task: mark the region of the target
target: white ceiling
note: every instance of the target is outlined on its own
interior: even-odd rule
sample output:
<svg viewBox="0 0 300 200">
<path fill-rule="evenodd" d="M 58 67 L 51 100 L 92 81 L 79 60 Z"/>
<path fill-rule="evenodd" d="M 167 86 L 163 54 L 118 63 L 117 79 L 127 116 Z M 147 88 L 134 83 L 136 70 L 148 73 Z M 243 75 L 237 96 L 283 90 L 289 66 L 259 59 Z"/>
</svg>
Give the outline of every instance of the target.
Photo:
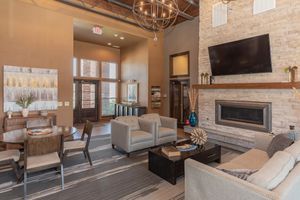
<svg viewBox="0 0 300 200">
<path fill-rule="evenodd" d="M 74 20 L 74 39 L 77 40 L 92 43 L 106 46 L 110 46 L 106 44 L 108 43 L 112 43 L 111 47 L 115 46 L 119 46 L 120 48 L 125 47 L 130 45 L 141 41 L 145 39 L 140 37 L 139 37 L 126 33 L 114 30 L 114 29 L 107 27 L 102 27 L 101 25 L 103 31 L 102 35 L 98 35 L 93 33 L 92 30 L 93 26 L 98 24 L 95 24 L 80 20 Z M 119 39 L 121 36 L 125 38 L 124 40 Z M 115 37 L 114 34 L 118 34 L 118 37 Z"/>
</svg>

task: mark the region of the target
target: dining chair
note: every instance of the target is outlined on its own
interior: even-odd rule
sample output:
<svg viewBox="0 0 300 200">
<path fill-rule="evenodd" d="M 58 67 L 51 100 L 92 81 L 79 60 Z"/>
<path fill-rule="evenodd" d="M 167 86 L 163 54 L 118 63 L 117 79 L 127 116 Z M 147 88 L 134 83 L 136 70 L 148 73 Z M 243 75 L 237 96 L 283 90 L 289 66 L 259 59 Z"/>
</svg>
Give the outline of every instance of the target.
<svg viewBox="0 0 300 200">
<path fill-rule="evenodd" d="M 51 128 L 53 126 L 53 122 L 51 118 L 45 118 L 41 119 L 34 119 L 26 121 L 26 127 L 27 129 L 42 128 Z"/>
<path fill-rule="evenodd" d="M 0 151 L 0 166 L 10 165 L 14 172 L 16 176 L 17 180 L 18 184 L 19 183 L 21 179 L 21 175 L 19 165 L 18 163 L 20 159 L 20 151 L 18 150 L 7 150 L 3 151 Z"/>
<path fill-rule="evenodd" d="M 92 133 L 93 125 L 91 122 L 87 121 L 86 121 L 80 140 L 68 141 L 64 143 L 64 158 L 68 153 L 73 152 L 75 152 L 82 151 L 84 155 L 85 159 L 87 157 L 90 164 L 92 167 L 92 162 L 89 151 L 89 146 Z M 87 139 L 85 142 L 85 135 L 87 135 Z"/>
<path fill-rule="evenodd" d="M 38 136 L 34 136 L 26 135 L 24 143 L 24 200 L 27 196 L 27 184 L 28 174 L 34 172 L 41 171 L 54 168 L 55 169 L 60 168 L 61 178 L 61 185 L 62 191 L 64 188 L 64 172 L 62 158 L 63 154 L 63 150 L 64 138 L 62 134 L 53 133 L 46 135 Z"/>
</svg>

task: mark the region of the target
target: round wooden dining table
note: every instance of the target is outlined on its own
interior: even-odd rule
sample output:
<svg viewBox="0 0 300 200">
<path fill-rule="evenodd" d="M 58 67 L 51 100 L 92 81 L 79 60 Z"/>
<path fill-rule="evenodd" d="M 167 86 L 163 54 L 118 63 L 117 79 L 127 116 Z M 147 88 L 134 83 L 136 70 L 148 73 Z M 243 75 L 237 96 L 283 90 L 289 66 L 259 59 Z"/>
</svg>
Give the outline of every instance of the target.
<svg viewBox="0 0 300 200">
<path fill-rule="evenodd" d="M 16 144 L 23 145 L 24 143 L 25 134 L 27 133 L 27 129 L 25 128 L 23 129 L 19 129 L 6 132 L 5 132 L 2 134 L 0 134 L 0 142 L 4 143 L 5 144 Z M 63 126 L 56 126 L 52 128 L 52 129 L 54 133 L 63 134 L 64 136 L 64 140 L 66 141 L 77 140 L 81 138 L 81 135 L 77 128 L 73 127 Z"/>
</svg>

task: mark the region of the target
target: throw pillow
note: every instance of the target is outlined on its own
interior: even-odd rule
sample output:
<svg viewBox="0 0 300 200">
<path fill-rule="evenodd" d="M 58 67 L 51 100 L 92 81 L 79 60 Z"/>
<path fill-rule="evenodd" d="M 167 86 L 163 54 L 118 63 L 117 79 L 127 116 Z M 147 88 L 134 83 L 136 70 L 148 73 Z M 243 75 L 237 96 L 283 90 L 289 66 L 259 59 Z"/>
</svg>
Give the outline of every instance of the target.
<svg viewBox="0 0 300 200">
<path fill-rule="evenodd" d="M 286 148 L 290 146 L 293 142 L 293 141 L 284 134 L 279 134 L 274 137 L 268 147 L 266 152 L 270 158 L 278 151 L 282 151 Z"/>
<path fill-rule="evenodd" d="M 234 176 L 243 180 L 247 180 L 248 177 L 254 173 L 258 171 L 259 170 L 247 169 L 219 169 L 222 171 L 230 175 Z"/>
<path fill-rule="evenodd" d="M 298 141 L 296 142 L 289 147 L 284 150 L 284 151 L 289 153 L 295 158 L 296 162 L 299 162 L 300 160 L 300 141 Z"/>
<path fill-rule="evenodd" d="M 277 151 L 274 155 L 262 168 L 255 173 L 251 175 L 246 180 L 258 186 L 265 188 L 269 190 L 273 190 L 275 188 L 286 178 L 290 171 L 294 167 L 295 161 L 294 157 L 290 154 L 286 152 L 282 151 Z"/>
</svg>

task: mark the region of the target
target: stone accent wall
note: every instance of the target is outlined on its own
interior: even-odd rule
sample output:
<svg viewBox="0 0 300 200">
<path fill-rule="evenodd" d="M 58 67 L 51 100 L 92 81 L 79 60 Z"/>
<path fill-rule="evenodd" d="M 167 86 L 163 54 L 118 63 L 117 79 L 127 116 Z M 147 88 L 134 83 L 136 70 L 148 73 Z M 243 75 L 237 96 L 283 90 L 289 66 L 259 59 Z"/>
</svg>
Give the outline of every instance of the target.
<svg viewBox="0 0 300 200">
<path fill-rule="evenodd" d="M 277 8 L 257 15 L 253 15 L 253 0 L 237 0 L 229 4 L 228 19 L 228 24 L 213 28 L 212 25 L 212 5 L 221 0 L 200 0 L 200 19 L 199 66 L 199 77 L 202 72 L 210 72 L 210 64 L 208 54 L 208 47 L 214 45 L 269 33 L 270 35 L 272 63 L 273 73 L 242 75 L 218 76 L 215 81 L 216 83 L 257 82 L 280 82 L 287 81 L 288 77 L 283 70 L 284 66 L 293 65 L 300 66 L 300 1 L 296 0 L 277 0 Z M 272 126 L 275 134 L 283 133 L 288 131 L 289 125 L 295 125 L 300 129 L 300 99 L 296 99 L 292 90 L 200 90 L 199 111 L 199 122 L 202 127 L 225 131 L 243 136 L 250 135 L 254 136 L 255 131 L 241 129 L 218 125 L 215 124 L 215 100 L 242 100 L 251 101 L 272 102 L 273 120 Z"/>
</svg>

